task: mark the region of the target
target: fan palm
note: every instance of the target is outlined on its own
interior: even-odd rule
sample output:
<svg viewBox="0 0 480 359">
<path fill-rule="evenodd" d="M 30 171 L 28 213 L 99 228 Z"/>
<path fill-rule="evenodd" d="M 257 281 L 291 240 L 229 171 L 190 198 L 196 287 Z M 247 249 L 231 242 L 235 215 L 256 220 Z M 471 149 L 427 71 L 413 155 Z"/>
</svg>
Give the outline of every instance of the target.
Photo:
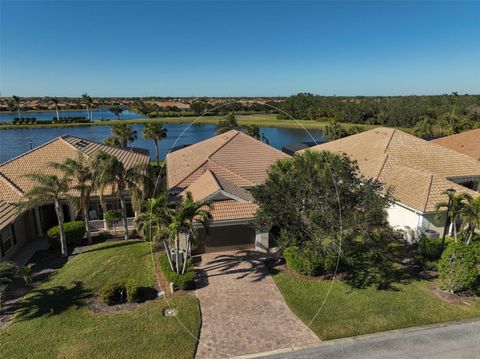
<svg viewBox="0 0 480 359">
<path fill-rule="evenodd" d="M 137 131 L 132 128 L 132 126 L 124 123 L 119 123 L 121 124 L 116 124 L 112 126 L 112 132 L 114 137 L 116 137 L 123 148 L 127 147 L 128 142 L 132 142 L 136 140 L 138 137 Z"/>
<path fill-rule="evenodd" d="M 97 152 L 93 158 L 92 165 L 96 170 L 95 183 L 100 192 L 100 196 L 102 203 L 105 189 L 110 188 L 112 193 L 116 195 L 120 202 L 123 220 L 125 235 L 125 239 L 129 239 L 127 214 L 126 197 L 128 191 L 133 192 L 140 192 L 143 190 L 141 187 L 145 179 L 145 167 L 141 165 L 128 168 L 125 168 L 122 162 L 113 156 L 104 152 Z"/>
<path fill-rule="evenodd" d="M 67 246 L 64 228 L 64 216 L 61 201 L 65 199 L 70 199 L 67 193 L 69 192 L 69 181 L 65 176 L 59 177 L 55 175 L 33 174 L 25 175 L 34 182 L 34 186 L 30 190 L 25 193 L 25 200 L 19 203 L 18 208 L 19 211 L 40 206 L 53 202 L 58 222 L 60 236 L 61 252 L 63 256 L 67 256 Z"/>
<path fill-rule="evenodd" d="M 94 189 L 95 170 L 85 156 L 80 153 L 76 159 L 67 159 L 62 163 L 51 163 L 52 167 L 60 170 L 69 181 L 71 185 L 70 188 L 77 191 L 80 195 L 78 197 L 72 198 L 73 205 L 77 212 L 82 210 L 88 242 L 90 245 L 92 242 L 91 231 L 88 211 L 91 194 Z"/>
<path fill-rule="evenodd" d="M 143 135 L 144 139 L 151 140 L 155 141 L 154 142 L 156 155 L 157 165 L 160 162 L 159 149 L 158 145 L 161 140 L 167 136 L 167 129 L 163 127 L 164 126 L 160 123 L 148 123 L 143 129 Z"/>
</svg>

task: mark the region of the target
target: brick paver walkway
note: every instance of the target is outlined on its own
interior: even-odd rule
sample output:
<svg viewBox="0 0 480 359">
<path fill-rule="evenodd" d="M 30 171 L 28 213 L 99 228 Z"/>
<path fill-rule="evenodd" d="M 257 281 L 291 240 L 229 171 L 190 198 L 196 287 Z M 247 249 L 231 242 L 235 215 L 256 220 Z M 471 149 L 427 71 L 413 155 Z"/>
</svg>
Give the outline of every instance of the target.
<svg viewBox="0 0 480 359">
<path fill-rule="evenodd" d="M 288 347 L 319 343 L 320 341 L 305 325 L 302 321 L 292 313 L 263 264 L 266 254 L 250 251 L 211 253 L 202 255 L 202 261 L 198 266 L 201 282 L 197 291 L 197 296 L 200 302 L 202 315 L 202 326 L 196 358 L 222 358 L 272 350 Z"/>
</svg>

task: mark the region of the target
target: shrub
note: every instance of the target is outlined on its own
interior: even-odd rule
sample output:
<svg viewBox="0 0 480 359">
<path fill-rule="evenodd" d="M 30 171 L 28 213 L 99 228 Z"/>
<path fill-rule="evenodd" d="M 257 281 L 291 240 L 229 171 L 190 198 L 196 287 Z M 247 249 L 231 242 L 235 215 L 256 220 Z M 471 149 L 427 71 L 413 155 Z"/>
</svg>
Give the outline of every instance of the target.
<svg viewBox="0 0 480 359">
<path fill-rule="evenodd" d="M 64 223 L 64 228 L 66 239 L 67 245 L 71 245 L 75 246 L 81 243 L 83 239 L 85 232 L 85 225 L 83 221 L 74 221 L 72 222 L 68 222 Z M 60 233 L 58 225 L 48 230 L 47 234 L 50 240 L 53 247 L 56 248 L 60 247 Z"/>
<path fill-rule="evenodd" d="M 196 273 L 190 258 L 187 261 L 185 272 L 183 275 L 172 271 L 169 264 L 167 254 L 160 255 L 160 264 L 162 271 L 167 279 L 169 281 L 173 283 L 174 287 L 182 290 L 189 289 L 194 289 L 194 281 Z"/>
<path fill-rule="evenodd" d="M 419 252 L 425 259 L 430 260 L 436 260 L 440 258 L 442 254 L 443 250 L 442 238 L 428 238 L 425 236 L 421 236 L 418 241 L 418 248 Z"/>
<path fill-rule="evenodd" d="M 127 301 L 131 303 L 135 302 L 139 302 L 141 300 L 140 289 L 140 288 L 135 280 L 131 279 L 130 279 L 125 282 L 125 285 Z"/>
<path fill-rule="evenodd" d="M 462 242 L 450 243 L 444 251 L 438 264 L 440 282 L 442 287 L 452 293 L 461 292 L 473 288 L 478 276 L 478 271 L 476 267 L 477 261 L 476 255 L 473 251 L 471 246 L 468 246 Z"/>
<path fill-rule="evenodd" d="M 122 215 L 120 211 L 114 210 L 107 210 L 104 214 L 104 219 L 109 227 L 114 226 L 122 220 Z"/>
<path fill-rule="evenodd" d="M 127 292 L 125 284 L 121 283 L 118 283 L 108 283 L 101 288 L 99 292 L 100 297 L 102 301 L 108 305 L 112 305 L 125 303 L 127 299 Z"/>
<path fill-rule="evenodd" d="M 319 274 L 322 266 L 319 258 L 310 252 L 306 251 L 300 251 L 298 247 L 294 246 L 290 246 L 284 250 L 283 254 L 288 266 L 293 270 L 299 273 L 311 276 Z"/>
</svg>

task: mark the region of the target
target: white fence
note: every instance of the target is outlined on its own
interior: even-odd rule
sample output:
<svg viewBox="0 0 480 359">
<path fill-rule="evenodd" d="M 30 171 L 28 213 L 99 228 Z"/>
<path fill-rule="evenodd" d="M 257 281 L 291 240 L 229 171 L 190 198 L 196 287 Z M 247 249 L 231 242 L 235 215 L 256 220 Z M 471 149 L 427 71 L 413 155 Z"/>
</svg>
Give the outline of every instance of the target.
<svg viewBox="0 0 480 359">
<path fill-rule="evenodd" d="M 108 226 L 104 220 L 93 220 L 89 221 L 92 232 L 93 231 L 116 230 L 123 230 L 124 227 L 123 222 L 123 218 L 120 222 L 114 225 Z M 135 217 L 128 217 L 127 220 L 128 228 L 130 229 L 134 228 L 134 223 Z"/>
</svg>

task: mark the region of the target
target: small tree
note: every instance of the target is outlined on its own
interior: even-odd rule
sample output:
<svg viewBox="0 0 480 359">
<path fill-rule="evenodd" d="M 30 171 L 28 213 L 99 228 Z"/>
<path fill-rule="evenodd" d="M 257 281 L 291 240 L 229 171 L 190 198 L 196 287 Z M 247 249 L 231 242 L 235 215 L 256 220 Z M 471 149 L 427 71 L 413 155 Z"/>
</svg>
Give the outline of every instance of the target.
<svg viewBox="0 0 480 359">
<path fill-rule="evenodd" d="M 436 217 L 438 221 L 445 217 L 445 221 L 451 220 L 453 227 L 454 239 L 456 243 L 458 240 L 457 225 L 459 217 L 463 210 L 465 204 L 464 202 L 466 198 L 464 194 L 455 195 L 454 191 L 445 191 L 441 193 L 449 198 L 448 202 L 441 202 L 436 205 L 436 209 L 438 213 Z"/>
<path fill-rule="evenodd" d="M 21 114 L 21 109 L 20 104 L 21 98 L 19 96 L 13 95 L 12 98 L 15 104 L 19 118 L 22 119 Z"/>
<path fill-rule="evenodd" d="M 123 113 L 124 109 L 122 107 L 118 106 L 111 106 L 109 110 L 115 115 L 116 115 L 118 120 L 120 120 L 120 115 Z"/>
<path fill-rule="evenodd" d="M 233 112 L 231 112 L 225 116 L 225 118 L 220 120 L 218 125 L 217 126 L 217 134 L 221 134 L 235 129 L 239 130 L 241 129 L 239 125 Z"/>
<path fill-rule="evenodd" d="M 475 198 L 470 195 L 466 194 L 465 196 L 466 202 L 464 205 L 463 210 L 461 216 L 463 220 L 467 225 L 465 228 L 466 245 L 470 244 L 475 234 L 475 231 L 480 228 L 480 196 Z"/>
<path fill-rule="evenodd" d="M 104 219 L 107 224 L 109 227 L 113 226 L 114 228 L 115 235 L 117 234 L 116 227 L 117 224 L 122 220 L 122 216 L 121 212 L 114 210 L 107 210 L 104 214 Z"/>
<path fill-rule="evenodd" d="M 0 308 L 4 305 L 7 293 L 12 283 L 17 279 L 22 279 L 26 285 L 31 282 L 31 265 L 25 266 L 19 266 L 12 262 L 0 261 Z"/>
</svg>

